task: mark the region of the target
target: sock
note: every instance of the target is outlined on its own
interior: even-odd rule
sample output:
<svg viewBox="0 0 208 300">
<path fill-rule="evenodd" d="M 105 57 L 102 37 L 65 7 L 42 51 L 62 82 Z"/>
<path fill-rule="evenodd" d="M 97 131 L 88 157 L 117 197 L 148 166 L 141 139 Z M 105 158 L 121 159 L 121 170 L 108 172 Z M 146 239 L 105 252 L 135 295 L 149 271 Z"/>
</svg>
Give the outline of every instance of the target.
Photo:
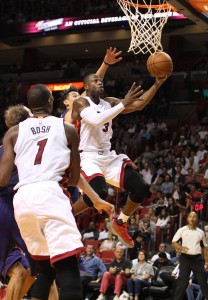
<svg viewBox="0 0 208 300">
<path fill-rule="evenodd" d="M 124 212 L 121 212 L 117 219 L 117 220 L 121 220 L 120 219 L 124 222 L 123 223 L 127 222 L 130 216 L 128 216 L 124 214 L 122 213 Z"/>
</svg>

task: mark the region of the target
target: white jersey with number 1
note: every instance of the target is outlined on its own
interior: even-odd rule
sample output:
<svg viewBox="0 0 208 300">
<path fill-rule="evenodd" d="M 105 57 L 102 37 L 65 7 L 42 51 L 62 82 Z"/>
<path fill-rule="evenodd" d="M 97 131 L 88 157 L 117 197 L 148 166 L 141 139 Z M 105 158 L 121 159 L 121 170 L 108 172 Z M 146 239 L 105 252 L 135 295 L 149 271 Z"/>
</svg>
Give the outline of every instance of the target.
<svg viewBox="0 0 208 300">
<path fill-rule="evenodd" d="M 19 182 L 14 189 L 17 189 L 21 186 L 37 182 L 46 181 L 55 181 L 59 182 L 61 180 L 70 164 L 70 150 L 67 146 L 68 144 L 65 132 L 64 124 L 62 119 L 51 116 L 41 118 L 37 117 L 29 118 L 19 124 L 19 131 L 17 140 L 14 149 L 16 154 L 15 161 L 18 170 Z"/>
<path fill-rule="evenodd" d="M 112 138 L 112 121 L 108 122 L 103 125 L 97 126 L 87 123 L 83 120 L 81 120 L 80 125 L 79 133 L 80 135 L 80 139 L 79 150 L 82 151 L 109 151 L 111 147 L 110 139 Z M 98 105 L 93 102 L 89 97 L 85 97 L 85 98 L 89 103 L 92 108 L 98 113 L 101 113 L 106 110 L 112 107 L 111 106 L 106 100 L 100 99 L 100 103 Z"/>
</svg>

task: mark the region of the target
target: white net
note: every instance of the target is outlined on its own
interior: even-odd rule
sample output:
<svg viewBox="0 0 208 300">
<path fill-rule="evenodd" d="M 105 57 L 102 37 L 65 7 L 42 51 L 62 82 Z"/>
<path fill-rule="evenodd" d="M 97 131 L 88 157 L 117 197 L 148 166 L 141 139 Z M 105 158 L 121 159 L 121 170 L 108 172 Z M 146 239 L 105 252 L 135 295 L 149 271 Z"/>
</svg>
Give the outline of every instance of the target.
<svg viewBox="0 0 208 300">
<path fill-rule="evenodd" d="M 171 5 L 167 4 L 165 0 L 158 0 L 156 5 L 152 2 L 155 0 L 116 0 L 125 14 L 129 23 L 131 30 L 131 41 L 130 46 L 128 51 L 133 51 L 134 54 L 143 53 L 143 54 L 150 53 L 151 54 L 157 51 L 161 51 L 163 50 L 161 42 L 162 29 L 167 21 L 168 17 L 171 13 Z"/>
</svg>

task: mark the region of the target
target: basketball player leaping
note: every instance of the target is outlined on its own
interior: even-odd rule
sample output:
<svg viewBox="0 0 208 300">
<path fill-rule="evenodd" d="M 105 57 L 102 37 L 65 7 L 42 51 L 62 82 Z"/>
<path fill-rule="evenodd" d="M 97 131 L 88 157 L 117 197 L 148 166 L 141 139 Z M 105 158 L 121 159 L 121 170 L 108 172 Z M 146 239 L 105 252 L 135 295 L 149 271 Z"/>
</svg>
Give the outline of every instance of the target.
<svg viewBox="0 0 208 300">
<path fill-rule="evenodd" d="M 156 78 L 156 81 L 151 88 L 142 95 L 137 93 L 135 98 L 140 97 L 140 102 L 137 98 L 129 104 L 125 104 L 124 100 L 120 100 L 115 98 L 109 98 L 101 99 L 104 91 L 102 79 L 97 74 L 90 74 L 84 78 L 84 86 L 86 93 L 86 97 L 75 100 L 73 106 L 72 117 L 74 121 L 80 121 L 80 126 L 79 130 L 80 136 L 80 142 L 79 147 L 81 159 L 81 172 L 92 187 L 99 195 L 102 199 L 106 198 L 108 194 L 106 182 L 117 187 L 123 188 L 129 192 L 129 195 L 125 207 L 116 220 L 114 219 L 108 226 L 112 233 L 118 236 L 122 243 L 129 247 L 133 247 L 135 244 L 127 232 L 127 221 L 129 217 L 139 206 L 149 191 L 149 187 L 138 173 L 132 166 L 131 160 L 124 154 L 117 155 L 114 151 L 110 151 L 111 145 L 110 140 L 112 136 L 112 124 L 111 120 L 120 113 L 129 113 L 134 111 L 141 110 L 149 103 L 166 78 Z M 131 97 L 137 88 L 134 83 L 127 95 Z M 93 206 L 88 197 L 84 195 L 85 203 L 89 206 Z"/>
<path fill-rule="evenodd" d="M 72 113 L 73 102 L 80 97 L 80 95 L 77 88 L 71 85 L 70 88 L 61 93 L 61 100 L 66 108 L 66 109 L 61 116 L 65 122 L 72 124 L 73 122 L 71 115 Z M 107 70 L 108 70 L 109 66 L 113 65 L 121 61 L 122 59 L 121 55 L 122 51 L 117 51 L 117 48 L 110 47 L 106 52 L 103 61 L 100 66 L 96 73 L 98 75 L 103 79 Z M 115 213 L 111 205 L 105 201 L 103 201 L 98 197 L 91 195 L 91 198 L 88 196 L 91 200 L 93 202 L 93 206 L 99 211 L 103 210 L 112 215 Z M 79 214 L 89 208 L 87 204 L 83 201 L 83 197 L 79 197 L 79 198 L 73 205 L 73 211 L 75 215 Z M 88 183 L 86 182 L 81 173 L 79 184 L 79 188 L 84 191 L 85 194 L 91 193 L 92 189 Z M 77 187 L 70 187 L 70 192 L 76 194 L 77 190 L 76 191 Z M 86 92 L 84 91 L 81 96 L 83 97 L 86 96 Z M 85 186 L 80 186 L 82 182 Z M 74 125 L 76 126 L 76 122 Z"/>
</svg>

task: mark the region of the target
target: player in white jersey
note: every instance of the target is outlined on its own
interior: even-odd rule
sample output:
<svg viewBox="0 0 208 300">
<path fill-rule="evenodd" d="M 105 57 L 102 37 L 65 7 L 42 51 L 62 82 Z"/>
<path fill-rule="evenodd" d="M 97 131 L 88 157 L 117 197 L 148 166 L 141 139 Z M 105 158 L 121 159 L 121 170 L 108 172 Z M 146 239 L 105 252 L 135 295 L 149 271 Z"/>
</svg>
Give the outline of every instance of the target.
<svg viewBox="0 0 208 300">
<path fill-rule="evenodd" d="M 80 136 L 80 142 L 79 149 L 81 153 L 81 165 L 82 173 L 93 188 L 103 200 L 107 197 L 107 191 L 106 182 L 115 186 L 123 188 L 129 192 L 129 196 L 123 210 L 118 217 L 118 219 L 111 222 L 108 227 L 111 232 L 119 237 L 122 243 L 129 247 L 133 247 L 134 243 L 128 234 L 127 229 L 127 221 L 129 217 L 139 206 L 148 192 L 149 187 L 138 173 L 132 166 L 130 159 L 125 154 L 116 155 L 115 151 L 110 151 L 110 139 L 112 135 L 111 120 L 120 113 L 129 113 L 134 111 L 141 110 L 149 103 L 166 78 L 156 78 L 156 81 L 151 88 L 142 95 L 138 88 L 134 83 L 123 100 L 108 97 L 103 100 L 101 98 L 104 91 L 102 79 L 97 74 L 90 74 L 84 78 L 84 86 L 87 97 L 76 99 L 73 104 L 72 119 L 75 121 L 80 120 L 81 127 L 79 128 Z M 89 199 L 85 196 L 85 202 L 90 206 L 92 205 Z M 129 98 L 131 99 L 128 103 L 124 100 Z"/>
<path fill-rule="evenodd" d="M 73 101 L 79 98 L 80 96 L 80 95 L 77 88 L 73 86 L 69 86 L 71 87 L 60 94 L 60 99 L 63 103 L 65 105 L 66 109 L 61 116 L 65 121 L 71 124 L 73 123 L 71 116 L 73 104 Z M 110 47 L 106 52 L 104 59 L 101 65 L 97 71 L 96 74 L 100 76 L 102 78 L 104 78 L 105 74 L 109 67 L 110 66 L 115 64 L 121 61 L 122 59 L 121 55 L 122 51 L 117 51 L 117 48 L 114 48 Z M 112 207 L 109 207 L 110 203 L 107 203 L 106 201 L 102 203 L 100 198 L 98 197 L 93 197 L 93 199 L 91 195 L 91 199 L 93 203 L 93 206 L 99 211 L 103 210 L 105 211 L 109 214 L 110 209 L 111 211 L 111 215 L 113 215 L 115 211 L 112 211 Z M 87 204 L 83 201 L 83 197 L 79 197 L 79 198 L 74 204 L 73 202 L 73 207 L 75 215 L 80 213 L 89 208 Z M 92 190 L 90 186 L 86 181 L 85 183 L 85 189 L 84 189 L 80 186 L 81 190 L 83 190 L 85 194 Z M 83 92 L 81 96 L 85 96 L 87 92 Z M 81 174 L 80 179 L 82 179 L 83 178 Z M 76 128 L 76 122 L 74 125 L 75 125 Z"/>
<path fill-rule="evenodd" d="M 29 106 L 35 117 L 22 122 L 21 124 L 13 127 L 6 133 L 3 142 L 4 151 L 0 165 L 1 170 L 0 179 L 0 187 L 8 185 L 13 169 L 14 162 L 16 163 L 19 175 L 19 183 L 17 186 L 18 190 L 14 198 L 14 203 L 15 217 L 22 236 L 25 241 L 29 251 L 33 257 L 39 261 L 40 270 L 32 291 L 32 299 L 48 299 L 50 287 L 57 273 L 58 274 L 60 286 L 60 299 L 68 300 L 72 299 L 77 300 L 82 298 L 78 264 L 76 256 L 82 249 L 81 236 L 76 225 L 68 197 L 64 193 L 59 183 L 65 175 L 65 172 L 71 161 L 73 162 L 70 167 L 70 181 L 71 185 L 76 185 L 79 179 L 80 173 L 80 158 L 78 150 L 78 136 L 73 126 L 62 122 L 63 120 L 50 116 L 53 105 L 53 97 L 51 91 L 43 85 L 39 84 L 34 86 L 29 90 L 27 95 Z"/>
</svg>

